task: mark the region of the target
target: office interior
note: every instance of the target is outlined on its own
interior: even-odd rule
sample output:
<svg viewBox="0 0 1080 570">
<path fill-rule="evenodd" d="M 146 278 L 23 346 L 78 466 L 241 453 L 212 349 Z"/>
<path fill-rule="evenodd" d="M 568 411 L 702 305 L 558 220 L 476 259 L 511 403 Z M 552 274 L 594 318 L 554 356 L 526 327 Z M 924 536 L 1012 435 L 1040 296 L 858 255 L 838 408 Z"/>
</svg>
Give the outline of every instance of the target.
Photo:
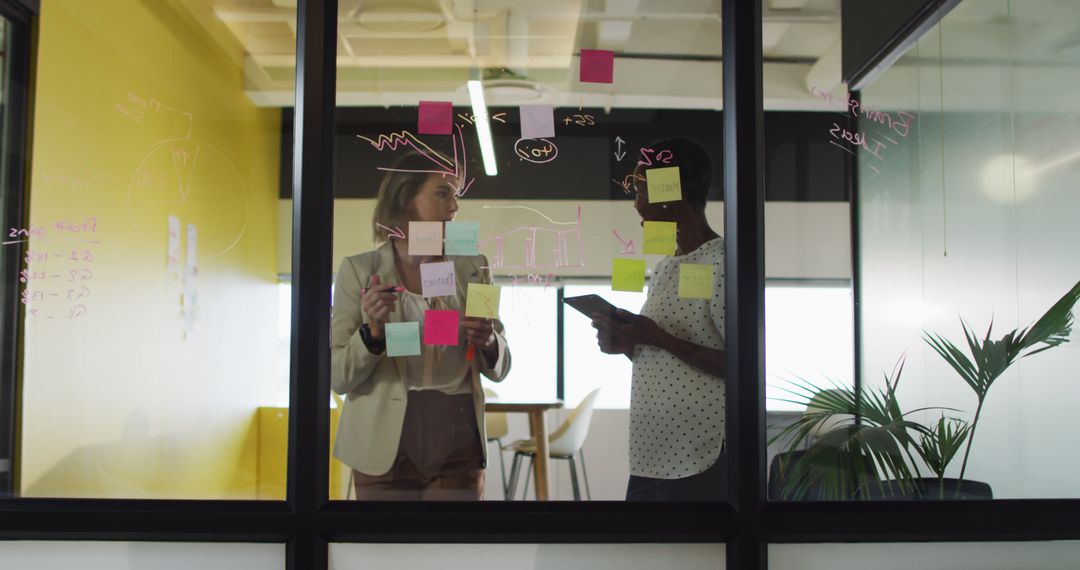
<svg viewBox="0 0 1080 570">
<path fill-rule="evenodd" d="M 34 35 L 23 224 L 8 228 L 2 254 L 13 279 L 3 284 L 18 310 L 3 313 L 17 330 L 15 395 L 0 411 L 14 427 L 0 464 L 10 499 L 285 500 L 289 433 L 290 380 L 292 313 L 298 8 L 296 0 L 41 0 Z M 934 333 L 965 348 L 965 325 L 981 340 L 1028 327 L 1080 280 L 1075 226 L 1080 143 L 1075 95 L 1080 89 L 1080 2 L 1073 0 L 959 0 L 941 8 L 940 19 L 911 33 L 905 47 L 855 86 L 845 83 L 845 33 L 861 26 L 843 19 L 841 0 L 762 0 L 762 28 L 766 465 L 773 466 L 791 440 L 772 438 L 808 412 L 792 387 L 803 381 L 873 395 L 892 387 L 908 418 L 933 427 L 940 418 L 979 419 L 944 474 L 986 483 L 992 500 L 1076 499 L 1080 483 L 1070 429 L 1080 345 L 1073 338 L 1009 367 L 981 400 L 927 340 Z M 612 259 L 644 259 L 649 272 L 663 256 L 643 253 L 642 228 L 625 181 L 656 139 L 689 135 L 708 149 L 716 174 L 706 214 L 715 229 L 724 234 L 722 8 L 719 1 L 379 1 L 339 0 L 331 264 L 374 247 L 371 222 L 379 179 L 397 152 L 425 144 L 451 155 L 472 184 L 460 195 L 457 220 L 478 222 L 480 246 L 502 291 L 499 311 L 515 361 L 507 380 L 484 385 L 507 403 L 560 402 L 545 415 L 549 433 L 582 416 L 571 413 L 598 388 L 576 463 L 582 488 L 576 489 L 568 462 L 552 458 L 543 498 L 524 466 L 515 489 L 507 490 L 516 442 L 532 436 L 525 414 L 507 413 L 505 433 L 489 445 L 485 500 L 622 501 L 626 495 L 631 364 L 623 357 L 600 354 L 587 319 L 559 306 L 561 297 L 594 292 L 636 312 L 645 294 L 612 290 Z M 448 551 L 523 558 L 533 565 L 712 568 L 725 563 L 725 544 L 551 544 L 407 545 L 331 543 L 328 567 L 435 563 Z M 903 559 L 920 568 L 1068 568 L 1077 555 L 1076 542 L 1000 544 L 777 544 L 768 546 L 769 568 L 851 568 Z M 286 549 L 282 544 L 72 543 L 54 550 L 46 543 L 0 542 L 0 554 L 32 564 L 82 558 L 101 567 L 171 568 L 169 559 L 196 557 L 204 567 L 285 567 Z M 419 101 L 453 102 L 453 135 L 421 135 L 416 128 Z M 615 52 L 612 83 L 580 81 L 582 48 Z M 550 105 L 555 137 L 529 139 L 521 133 L 520 106 Z M 350 470 L 329 456 L 328 498 L 350 500 Z M 332 437 L 340 399 L 326 401 Z M 911 467 L 925 475 L 930 466 L 910 452 Z"/>
</svg>

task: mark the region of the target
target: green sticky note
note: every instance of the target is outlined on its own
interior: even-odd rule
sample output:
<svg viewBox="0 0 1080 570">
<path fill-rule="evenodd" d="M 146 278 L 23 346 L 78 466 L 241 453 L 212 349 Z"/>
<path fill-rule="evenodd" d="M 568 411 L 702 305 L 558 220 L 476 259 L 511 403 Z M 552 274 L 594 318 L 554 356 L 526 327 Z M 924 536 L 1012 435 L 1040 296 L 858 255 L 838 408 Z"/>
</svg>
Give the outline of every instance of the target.
<svg viewBox="0 0 1080 570">
<path fill-rule="evenodd" d="M 468 283 L 466 306 L 465 316 L 494 319 L 499 317 L 500 289 L 498 286 L 475 283 Z"/>
<path fill-rule="evenodd" d="M 624 291 L 639 292 L 643 291 L 646 265 L 644 260 L 635 259 L 613 258 L 612 275 L 612 291 Z"/>
<path fill-rule="evenodd" d="M 412 356 L 421 354 L 419 322 L 402 322 L 400 323 L 387 323 L 384 329 L 386 344 L 386 354 L 391 357 L 402 356 Z"/>
<path fill-rule="evenodd" d="M 445 228 L 445 251 L 446 255 L 479 255 L 478 243 L 479 224 L 476 222 L 447 222 Z"/>
<path fill-rule="evenodd" d="M 658 203 L 663 202 L 678 201 L 682 199 L 679 167 L 665 167 L 665 168 L 646 169 L 647 189 L 648 199 L 649 203 Z"/>
<path fill-rule="evenodd" d="M 678 294 L 680 298 L 703 299 L 711 299 L 713 292 L 713 265 L 684 263 L 679 267 L 679 285 Z"/>
<path fill-rule="evenodd" d="M 676 234 L 677 222 L 657 222 L 645 221 L 643 233 L 643 253 L 647 254 L 674 255 L 676 251 Z"/>
</svg>

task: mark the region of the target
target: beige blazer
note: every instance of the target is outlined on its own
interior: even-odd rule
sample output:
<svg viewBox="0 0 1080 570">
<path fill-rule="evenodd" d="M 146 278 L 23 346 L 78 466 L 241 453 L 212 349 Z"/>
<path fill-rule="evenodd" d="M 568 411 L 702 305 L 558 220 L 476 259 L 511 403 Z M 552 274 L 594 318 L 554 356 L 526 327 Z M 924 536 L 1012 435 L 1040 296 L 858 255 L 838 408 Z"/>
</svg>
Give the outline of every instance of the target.
<svg viewBox="0 0 1080 570">
<path fill-rule="evenodd" d="M 345 397 L 333 452 L 334 456 L 350 467 L 367 475 L 377 476 L 389 471 L 397 455 L 406 410 L 407 394 L 404 365 L 394 358 L 370 353 L 359 335 L 359 327 L 368 320 L 361 303 L 361 288 L 369 283 L 371 275 L 378 275 L 381 283 L 399 283 L 391 243 L 387 242 L 375 250 L 345 258 L 336 277 L 331 327 L 331 383 L 334 392 Z M 491 283 L 490 271 L 481 268 L 488 265 L 484 256 L 453 256 L 458 294 L 464 300 L 468 282 Z M 495 381 L 501 381 L 509 372 L 511 360 L 501 322 L 495 321 L 495 329 L 499 356 L 495 363 L 487 363 L 479 350 L 474 364 L 483 375 Z M 487 451 L 484 416 L 484 396 L 477 374 L 472 374 L 474 406 L 486 463 Z M 390 312 L 389 322 L 401 322 L 401 311 Z"/>
</svg>

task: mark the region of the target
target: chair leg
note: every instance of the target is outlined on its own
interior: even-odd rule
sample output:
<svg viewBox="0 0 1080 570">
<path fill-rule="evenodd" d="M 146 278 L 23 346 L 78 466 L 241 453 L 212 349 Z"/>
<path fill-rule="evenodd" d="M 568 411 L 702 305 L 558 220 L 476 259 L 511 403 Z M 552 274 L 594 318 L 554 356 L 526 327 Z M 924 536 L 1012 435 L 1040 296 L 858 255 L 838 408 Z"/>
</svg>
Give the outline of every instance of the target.
<svg viewBox="0 0 1080 570">
<path fill-rule="evenodd" d="M 577 474 L 576 464 L 573 456 L 572 455 L 568 457 L 568 461 L 570 469 L 572 489 L 574 501 L 580 501 L 581 497 L 580 492 Z"/>
<path fill-rule="evenodd" d="M 504 500 L 508 500 L 508 485 L 506 469 L 502 447 L 501 438 L 495 438 L 494 440 L 497 445 L 497 452 L 499 457 L 500 469 L 500 473 L 502 485 L 502 489 L 504 493 Z"/>
<path fill-rule="evenodd" d="M 523 495 L 522 499 L 527 501 L 527 496 L 530 478 L 533 470 L 534 455 L 530 454 L 529 456 L 528 454 L 529 462 L 526 472 L 526 477 L 523 490 Z"/>
<path fill-rule="evenodd" d="M 513 500 L 516 493 L 517 481 L 519 473 L 521 453 L 515 453 L 512 461 L 512 465 L 508 483 L 506 488 L 508 492 L 507 500 Z"/>
<path fill-rule="evenodd" d="M 584 452 L 583 448 L 579 450 L 579 454 L 581 459 L 582 474 L 584 481 L 586 491 L 586 495 L 587 499 L 591 501 L 591 492 L 589 486 Z"/>
</svg>

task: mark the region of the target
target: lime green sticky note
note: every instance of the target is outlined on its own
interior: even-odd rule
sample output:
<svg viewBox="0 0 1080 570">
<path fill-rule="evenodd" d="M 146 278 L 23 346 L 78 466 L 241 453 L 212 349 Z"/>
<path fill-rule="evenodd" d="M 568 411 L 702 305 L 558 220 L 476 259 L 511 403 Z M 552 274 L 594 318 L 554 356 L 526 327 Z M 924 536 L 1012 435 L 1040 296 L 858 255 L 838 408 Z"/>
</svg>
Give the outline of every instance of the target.
<svg viewBox="0 0 1080 570">
<path fill-rule="evenodd" d="M 643 253 L 647 254 L 674 255 L 676 251 L 676 234 L 677 222 L 659 222 L 645 221 L 643 228 Z"/>
<path fill-rule="evenodd" d="M 680 298 L 703 299 L 711 299 L 713 292 L 713 265 L 684 263 L 679 267 L 679 285 L 678 294 Z"/>
<path fill-rule="evenodd" d="M 648 199 L 649 203 L 653 203 L 677 201 L 682 199 L 679 167 L 665 167 L 665 168 L 646 169 L 647 189 Z"/>
<path fill-rule="evenodd" d="M 644 260 L 635 259 L 613 258 L 612 275 L 612 291 L 622 291 L 641 292 L 644 286 L 645 270 L 646 265 Z"/>
<path fill-rule="evenodd" d="M 419 324 L 418 322 L 402 322 L 400 323 L 387 323 L 384 328 L 386 344 L 386 354 L 391 357 L 402 356 L 412 356 L 421 354 Z"/>
<path fill-rule="evenodd" d="M 466 306 L 465 316 L 494 319 L 499 317 L 500 289 L 498 286 L 475 283 L 468 283 Z"/>
</svg>

